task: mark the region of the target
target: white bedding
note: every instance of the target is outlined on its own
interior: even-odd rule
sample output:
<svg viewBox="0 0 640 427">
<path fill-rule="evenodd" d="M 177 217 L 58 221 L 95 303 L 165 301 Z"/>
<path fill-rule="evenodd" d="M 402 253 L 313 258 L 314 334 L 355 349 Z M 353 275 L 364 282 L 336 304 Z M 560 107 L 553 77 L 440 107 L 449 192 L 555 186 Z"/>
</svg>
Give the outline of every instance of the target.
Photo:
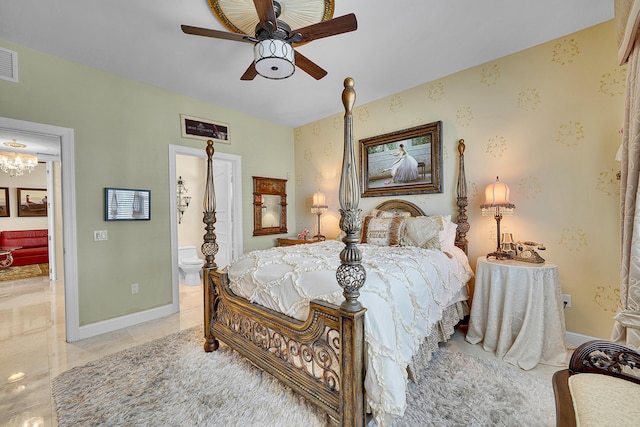
<svg viewBox="0 0 640 427">
<path fill-rule="evenodd" d="M 413 247 L 395 247 L 361 244 L 362 259 L 367 275 L 359 300 L 367 310 L 365 317 L 365 339 L 367 343 L 367 364 L 365 384 L 367 400 L 378 426 L 390 425 L 395 418 L 403 415 L 406 406 L 407 366 L 421 342 L 441 318 L 443 309 L 453 303 L 467 299 L 466 284 L 473 274 L 464 252 L 455 247 L 444 252 Z M 307 318 L 310 300 L 317 299 L 339 304 L 343 301 L 342 290 L 335 279 L 336 270 L 340 263 L 339 256 L 344 244 L 338 241 L 326 241 L 319 243 L 275 248 L 247 253 L 230 265 L 228 271 L 232 290 L 237 294 L 257 303 L 301 320 Z"/>
</svg>

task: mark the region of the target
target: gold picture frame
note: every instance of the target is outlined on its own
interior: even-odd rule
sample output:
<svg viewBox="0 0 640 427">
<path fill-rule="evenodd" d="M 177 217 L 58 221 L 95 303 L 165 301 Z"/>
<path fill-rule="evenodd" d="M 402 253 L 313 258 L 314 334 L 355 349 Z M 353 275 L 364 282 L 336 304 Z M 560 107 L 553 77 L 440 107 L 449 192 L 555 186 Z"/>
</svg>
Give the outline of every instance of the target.
<svg viewBox="0 0 640 427">
<path fill-rule="evenodd" d="M 0 187 L 0 217 L 10 217 L 10 207 L 9 192 L 9 188 L 7 187 Z"/>
<path fill-rule="evenodd" d="M 442 146 L 442 121 L 432 123 L 360 140 L 360 153 L 362 196 L 367 197 L 432 193 L 442 193 L 443 189 Z"/>
<path fill-rule="evenodd" d="M 46 217 L 48 213 L 47 190 L 40 188 L 17 188 L 18 217 Z"/>
</svg>

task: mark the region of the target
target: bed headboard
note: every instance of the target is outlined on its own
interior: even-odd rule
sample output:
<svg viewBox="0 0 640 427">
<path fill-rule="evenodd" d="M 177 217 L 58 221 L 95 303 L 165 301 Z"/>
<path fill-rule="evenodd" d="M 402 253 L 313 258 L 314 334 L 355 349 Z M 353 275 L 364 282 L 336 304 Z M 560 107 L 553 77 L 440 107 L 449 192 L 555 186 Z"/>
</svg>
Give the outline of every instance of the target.
<svg viewBox="0 0 640 427">
<path fill-rule="evenodd" d="M 381 203 L 374 208 L 381 211 L 394 212 L 409 212 L 412 217 L 422 216 L 426 216 L 422 209 L 413 203 L 405 200 L 393 199 Z"/>
<path fill-rule="evenodd" d="M 452 220 L 457 223 L 455 245 L 468 254 L 468 242 L 466 235 L 470 228 L 466 211 L 468 203 L 467 196 L 466 178 L 464 164 L 464 158 L 465 144 L 463 138 L 458 141 L 459 162 L 458 167 L 457 196 L 456 204 L 458 208 L 458 212 L 457 216 L 452 216 Z M 413 203 L 405 200 L 394 199 L 380 203 L 375 209 L 383 211 L 400 212 L 409 212 L 411 216 L 422 216 L 426 215 L 422 209 Z"/>
<path fill-rule="evenodd" d="M 462 161 L 461 166 L 460 176 L 458 184 L 458 195 L 457 199 L 458 213 L 457 218 L 451 217 L 457 224 L 455 245 L 467 253 L 468 243 L 466 238 L 466 234 L 470 228 L 467 221 L 466 208 L 467 204 L 466 185 L 464 174 L 464 165 Z M 420 207 L 409 201 L 397 199 L 384 201 L 374 208 L 381 211 L 394 212 L 409 212 L 412 217 L 423 216 L 428 216 Z M 464 148 L 464 141 L 460 139 L 459 146 L 460 155 L 463 156 Z"/>
</svg>

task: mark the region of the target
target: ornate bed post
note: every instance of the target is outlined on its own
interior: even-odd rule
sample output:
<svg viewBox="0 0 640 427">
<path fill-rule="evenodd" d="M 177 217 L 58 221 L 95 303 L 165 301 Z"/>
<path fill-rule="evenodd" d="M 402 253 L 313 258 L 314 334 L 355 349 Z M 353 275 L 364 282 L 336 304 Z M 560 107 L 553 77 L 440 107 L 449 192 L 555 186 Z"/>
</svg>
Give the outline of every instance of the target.
<svg viewBox="0 0 640 427">
<path fill-rule="evenodd" d="M 210 274 L 217 274 L 217 265 L 215 262 L 215 256 L 218 251 L 218 245 L 216 242 L 215 227 L 216 217 L 216 205 L 214 181 L 213 166 L 213 158 L 214 152 L 213 141 L 208 140 L 206 149 L 207 159 L 207 173 L 205 191 L 203 202 L 203 220 L 206 232 L 204 236 L 204 242 L 201 247 L 201 251 L 205 257 L 206 261 L 203 267 L 203 289 L 204 305 L 210 309 L 204 309 L 204 332 L 205 340 L 204 349 L 208 352 L 216 350 L 219 344 L 211 332 L 211 317 L 214 310 L 211 308 L 214 303 L 216 298 L 214 285 L 211 283 Z"/>
<path fill-rule="evenodd" d="M 206 232 L 204 236 L 204 242 L 201 248 L 202 252 L 206 259 L 204 268 L 211 269 L 216 269 L 215 256 L 218 251 L 218 245 L 216 242 L 215 228 L 216 216 L 216 204 L 213 169 L 213 159 L 214 152 L 213 141 L 208 140 L 206 149 L 207 157 L 207 177 L 205 189 L 205 193 L 203 203 L 203 221 L 206 225 L 205 228 Z"/>
<path fill-rule="evenodd" d="M 356 244 L 358 242 L 357 233 L 361 227 L 359 203 L 360 191 L 355 161 L 353 138 L 353 121 L 352 110 L 355 100 L 354 80 L 348 77 L 344 82 L 345 87 L 342 98 L 345 109 L 344 126 L 344 146 L 342 171 L 339 191 L 340 211 L 341 215 L 340 226 L 346 235 L 343 239 L 345 247 L 340 254 L 341 263 L 337 271 L 337 280 L 342 288 L 345 299 L 341 307 L 348 311 L 358 311 L 363 307 L 357 299 L 359 295 L 359 290 L 365 282 L 366 276 L 364 268 L 361 264 L 361 254 Z"/>
<path fill-rule="evenodd" d="M 459 162 L 459 173 L 457 187 L 457 198 L 458 214 L 457 221 L 456 245 L 466 253 L 468 253 L 468 242 L 466 235 L 470 228 L 466 212 L 466 208 L 468 204 L 467 197 L 467 191 L 466 178 L 464 164 L 464 154 L 465 148 L 464 139 L 460 139 L 458 142 Z"/>
<path fill-rule="evenodd" d="M 363 426 L 365 422 L 364 369 L 364 309 L 358 300 L 359 290 L 364 284 L 366 277 L 365 269 L 361 264 L 361 254 L 356 244 L 358 240 L 357 234 L 361 227 L 359 203 L 360 190 L 355 160 L 353 137 L 353 120 L 352 111 L 355 101 L 354 79 L 345 78 L 342 99 L 345 110 L 344 123 L 344 148 L 342 172 L 339 191 L 340 211 L 340 228 L 347 234 L 343 239 L 345 247 L 340 254 L 341 264 L 337 270 L 336 277 L 339 284 L 343 289 L 345 300 L 341 305 L 340 313 L 341 317 L 341 379 L 342 395 L 341 404 L 342 426 Z"/>
</svg>

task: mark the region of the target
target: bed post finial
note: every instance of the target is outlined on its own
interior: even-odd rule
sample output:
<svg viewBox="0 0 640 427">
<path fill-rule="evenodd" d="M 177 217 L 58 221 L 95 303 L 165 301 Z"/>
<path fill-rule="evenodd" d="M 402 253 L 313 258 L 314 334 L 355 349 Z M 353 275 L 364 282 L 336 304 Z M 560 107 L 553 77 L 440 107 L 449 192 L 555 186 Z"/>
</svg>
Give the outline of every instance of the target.
<svg viewBox="0 0 640 427">
<path fill-rule="evenodd" d="M 342 97 L 343 103 L 345 110 L 345 116 L 351 116 L 353 107 L 355 103 L 354 79 L 348 76 L 344 81 L 344 85 L 345 89 L 343 91 Z"/>
<path fill-rule="evenodd" d="M 336 277 L 339 284 L 343 289 L 345 300 L 341 306 L 344 310 L 351 312 L 362 310 L 362 306 L 358 300 L 359 290 L 365 282 L 366 276 L 364 268 L 361 264 L 361 254 L 357 246 L 358 241 L 357 234 L 361 227 L 359 203 L 360 191 L 356 167 L 353 139 L 353 120 L 352 111 L 355 101 L 354 80 L 349 77 L 344 80 L 344 87 L 342 98 L 345 110 L 344 123 L 344 144 L 343 161 L 339 192 L 340 210 L 340 228 L 347 234 L 343 239 L 345 247 L 340 254 L 341 264 L 337 270 Z"/>
<path fill-rule="evenodd" d="M 218 251 L 218 245 L 216 241 L 215 229 L 214 225 L 216 221 L 216 203 L 214 183 L 213 162 L 214 149 L 212 140 L 208 140 L 206 149 L 207 159 L 207 173 L 205 191 L 203 202 L 203 221 L 206 225 L 205 228 L 206 232 L 204 236 L 204 242 L 200 249 L 205 257 L 206 261 L 204 268 L 216 269 L 215 256 Z"/>
<path fill-rule="evenodd" d="M 468 240 L 466 239 L 466 235 L 470 228 L 466 212 L 466 208 L 468 204 L 467 197 L 467 188 L 464 161 L 464 152 L 466 147 L 463 139 L 458 140 L 459 164 L 459 173 L 457 187 L 457 204 L 458 208 L 456 241 L 456 245 L 466 253 L 468 253 Z"/>
</svg>

